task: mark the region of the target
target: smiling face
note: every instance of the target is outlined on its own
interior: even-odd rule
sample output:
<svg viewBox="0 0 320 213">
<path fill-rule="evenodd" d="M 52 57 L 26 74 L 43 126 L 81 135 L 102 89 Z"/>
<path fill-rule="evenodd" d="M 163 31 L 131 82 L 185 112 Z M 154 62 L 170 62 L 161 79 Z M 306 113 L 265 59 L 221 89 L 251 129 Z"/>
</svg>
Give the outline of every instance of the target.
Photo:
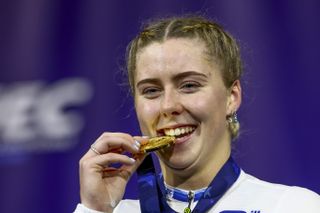
<svg viewBox="0 0 320 213">
<path fill-rule="evenodd" d="M 177 138 L 175 145 L 157 153 L 160 159 L 162 168 L 172 171 L 192 170 L 194 172 L 208 165 L 211 165 L 215 158 L 228 157 L 230 153 L 230 137 L 226 120 L 226 116 L 237 109 L 240 103 L 239 94 L 234 94 L 234 91 L 226 88 L 223 82 L 219 66 L 208 60 L 204 43 L 194 39 L 185 39 L 179 38 L 166 40 L 162 43 L 154 42 L 144 48 L 138 53 L 135 74 L 135 103 L 137 115 L 142 133 L 149 136 L 164 135 L 175 135 Z"/>
</svg>

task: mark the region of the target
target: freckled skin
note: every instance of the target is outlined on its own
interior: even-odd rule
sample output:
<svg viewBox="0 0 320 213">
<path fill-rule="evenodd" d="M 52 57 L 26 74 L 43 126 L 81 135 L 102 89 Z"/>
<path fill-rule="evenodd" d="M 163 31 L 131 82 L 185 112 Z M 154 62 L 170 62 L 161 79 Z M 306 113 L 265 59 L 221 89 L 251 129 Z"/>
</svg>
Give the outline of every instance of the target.
<svg viewBox="0 0 320 213">
<path fill-rule="evenodd" d="M 137 57 L 135 80 L 135 106 L 142 133 L 146 135 L 155 136 L 158 129 L 177 124 L 188 124 L 198 126 L 191 137 L 183 143 L 157 153 L 159 157 L 162 170 L 166 182 L 170 185 L 190 189 L 203 187 L 207 186 L 220 168 L 230 155 L 230 136 L 225 116 L 236 110 L 241 102 L 241 89 L 239 80 L 228 90 L 223 82 L 219 66 L 207 60 L 205 45 L 200 41 L 193 39 L 184 39 L 180 38 L 167 40 L 162 43 L 152 43 L 140 51 Z M 152 79 L 151 82 L 145 79 Z M 147 93 L 144 91 L 152 91 Z"/>
</svg>

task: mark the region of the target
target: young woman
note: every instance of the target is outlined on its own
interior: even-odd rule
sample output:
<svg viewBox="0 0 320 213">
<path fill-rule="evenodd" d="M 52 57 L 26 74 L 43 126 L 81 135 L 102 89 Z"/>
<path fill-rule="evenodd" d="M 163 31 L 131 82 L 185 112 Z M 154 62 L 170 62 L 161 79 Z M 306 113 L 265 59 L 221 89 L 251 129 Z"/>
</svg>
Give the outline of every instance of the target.
<svg viewBox="0 0 320 213">
<path fill-rule="evenodd" d="M 305 212 L 315 213 L 320 211 L 320 198 L 317 194 L 302 188 L 273 184 L 256 179 L 241 170 L 231 157 L 231 141 L 237 137 L 240 125 L 235 114 L 241 103 L 241 64 L 238 46 L 233 38 L 217 24 L 202 17 L 175 17 L 156 21 L 146 26 L 142 31 L 130 44 L 127 51 L 127 67 L 129 81 L 134 98 L 136 111 L 142 134 L 148 137 L 134 137 L 125 133 L 104 133 L 99 137 L 80 161 L 81 204 L 77 206 L 76 212 L 218 212 L 258 212 L 262 213 Z M 157 176 L 148 156 L 139 154 L 139 147 L 152 137 L 170 135 L 176 137 L 174 145 L 157 151 L 162 173 Z M 144 161 L 138 172 L 139 179 L 138 183 L 141 197 L 137 200 L 122 200 L 128 179 Z M 115 169 L 110 166 L 114 163 L 121 163 L 122 167 Z M 122 152 L 129 152 L 133 155 L 126 155 Z"/>
</svg>

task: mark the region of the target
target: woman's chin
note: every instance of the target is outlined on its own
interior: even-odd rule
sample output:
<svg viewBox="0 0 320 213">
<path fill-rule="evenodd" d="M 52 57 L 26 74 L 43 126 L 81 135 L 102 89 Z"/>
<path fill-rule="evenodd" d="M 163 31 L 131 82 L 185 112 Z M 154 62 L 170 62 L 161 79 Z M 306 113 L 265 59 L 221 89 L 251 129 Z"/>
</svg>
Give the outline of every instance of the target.
<svg viewBox="0 0 320 213">
<path fill-rule="evenodd" d="M 189 141 L 186 143 L 176 145 L 173 147 L 169 147 L 166 149 L 161 150 L 157 152 L 157 154 L 159 158 L 163 165 L 173 170 L 185 170 L 191 168 L 192 168 L 197 164 L 199 155 L 200 152 L 199 147 L 190 147 L 190 142 L 192 145 L 192 141 Z"/>
<path fill-rule="evenodd" d="M 161 157 L 160 158 L 160 159 L 163 165 L 171 169 L 172 170 L 180 171 L 184 170 L 188 170 L 192 168 L 194 165 L 195 159 L 188 157 L 189 158 L 184 158 L 178 155 L 174 155 L 176 156 L 170 156 L 172 157 L 168 159 Z"/>
</svg>

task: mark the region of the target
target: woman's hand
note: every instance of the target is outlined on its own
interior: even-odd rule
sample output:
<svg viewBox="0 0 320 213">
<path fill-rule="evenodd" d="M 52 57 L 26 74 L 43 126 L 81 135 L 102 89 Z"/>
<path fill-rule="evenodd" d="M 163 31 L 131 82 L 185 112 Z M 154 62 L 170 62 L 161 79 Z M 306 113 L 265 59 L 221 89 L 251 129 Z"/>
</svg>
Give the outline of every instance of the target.
<svg viewBox="0 0 320 213">
<path fill-rule="evenodd" d="M 126 185 L 130 177 L 141 163 L 144 156 L 138 153 L 140 145 L 137 141 L 144 143 L 147 139 L 140 137 L 133 137 L 128 134 L 122 133 L 103 133 L 96 141 L 91 149 L 84 155 L 80 161 L 80 195 L 82 204 L 91 209 L 107 212 L 112 212 L 114 208 L 123 197 Z M 113 168 L 111 164 L 120 164 L 119 168 Z M 131 153 L 131 158 L 124 154 L 124 152 Z"/>
</svg>

